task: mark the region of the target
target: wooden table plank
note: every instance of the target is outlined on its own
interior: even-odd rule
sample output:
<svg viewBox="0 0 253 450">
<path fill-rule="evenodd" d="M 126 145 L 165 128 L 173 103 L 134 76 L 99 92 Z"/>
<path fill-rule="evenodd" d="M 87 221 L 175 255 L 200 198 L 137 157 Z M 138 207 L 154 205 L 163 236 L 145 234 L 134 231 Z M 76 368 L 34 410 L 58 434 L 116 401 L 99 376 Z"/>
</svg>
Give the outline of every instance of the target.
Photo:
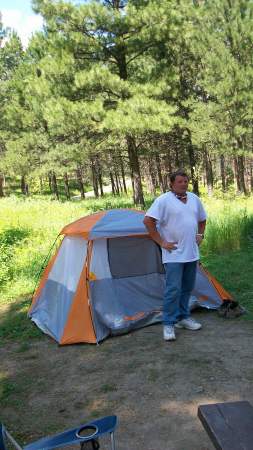
<svg viewBox="0 0 253 450">
<path fill-rule="evenodd" d="M 233 402 L 204 405 L 200 405 L 198 409 L 198 416 L 214 445 L 217 450 L 253 450 L 253 408 L 249 402 L 245 401 L 241 401 L 237 402 Z"/>
</svg>

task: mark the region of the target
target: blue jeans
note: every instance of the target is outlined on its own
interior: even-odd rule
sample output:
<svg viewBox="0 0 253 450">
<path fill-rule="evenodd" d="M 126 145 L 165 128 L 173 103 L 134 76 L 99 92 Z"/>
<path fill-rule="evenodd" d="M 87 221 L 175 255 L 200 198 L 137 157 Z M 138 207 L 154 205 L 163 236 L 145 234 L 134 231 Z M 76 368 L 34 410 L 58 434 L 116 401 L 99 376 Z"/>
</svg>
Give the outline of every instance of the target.
<svg viewBox="0 0 253 450">
<path fill-rule="evenodd" d="M 194 287 L 196 277 L 197 261 L 181 263 L 164 263 L 166 282 L 163 309 L 163 321 L 164 325 L 173 325 L 180 320 L 188 318 L 190 314 L 189 307 L 189 301 L 191 293 Z"/>
</svg>

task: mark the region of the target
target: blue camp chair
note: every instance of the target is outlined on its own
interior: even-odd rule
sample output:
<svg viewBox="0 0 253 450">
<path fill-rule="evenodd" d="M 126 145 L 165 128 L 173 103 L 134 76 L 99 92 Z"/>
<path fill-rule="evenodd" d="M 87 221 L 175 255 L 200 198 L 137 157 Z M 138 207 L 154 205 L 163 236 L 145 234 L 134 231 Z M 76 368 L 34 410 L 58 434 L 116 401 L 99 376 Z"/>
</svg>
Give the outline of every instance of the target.
<svg viewBox="0 0 253 450">
<path fill-rule="evenodd" d="M 29 444 L 22 448 L 15 440 L 6 429 L 3 424 L 0 424 L 0 450 L 7 450 L 5 443 L 7 440 L 11 442 L 14 447 L 18 450 L 47 450 L 70 445 L 75 445 L 80 444 L 82 450 L 87 448 L 97 450 L 99 446 L 98 438 L 106 433 L 110 434 L 111 444 L 111 450 L 116 450 L 114 436 L 114 431 L 117 425 L 117 416 L 108 416 L 103 418 L 90 422 L 80 426 L 49 437 L 43 438 L 30 444 Z"/>
</svg>

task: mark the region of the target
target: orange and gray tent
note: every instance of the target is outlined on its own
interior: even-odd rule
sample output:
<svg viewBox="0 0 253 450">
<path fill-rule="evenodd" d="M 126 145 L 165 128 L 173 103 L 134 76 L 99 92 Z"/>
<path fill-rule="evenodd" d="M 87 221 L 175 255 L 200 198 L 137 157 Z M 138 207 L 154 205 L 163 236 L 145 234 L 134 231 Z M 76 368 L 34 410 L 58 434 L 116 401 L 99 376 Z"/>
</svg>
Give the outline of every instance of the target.
<svg viewBox="0 0 253 450">
<path fill-rule="evenodd" d="M 30 308 L 29 315 L 38 327 L 61 344 L 83 343 L 97 343 L 110 335 L 121 334 L 162 320 L 162 307 L 165 282 L 164 269 L 161 260 L 161 251 L 158 245 L 151 240 L 143 224 L 144 212 L 130 209 L 114 209 L 86 216 L 64 227 L 60 234 L 64 236 L 60 246 L 46 267 Z M 197 272 L 196 284 L 191 296 L 191 307 L 202 306 L 211 309 L 218 309 L 224 301 L 232 298 L 216 280 L 200 265 Z"/>
</svg>

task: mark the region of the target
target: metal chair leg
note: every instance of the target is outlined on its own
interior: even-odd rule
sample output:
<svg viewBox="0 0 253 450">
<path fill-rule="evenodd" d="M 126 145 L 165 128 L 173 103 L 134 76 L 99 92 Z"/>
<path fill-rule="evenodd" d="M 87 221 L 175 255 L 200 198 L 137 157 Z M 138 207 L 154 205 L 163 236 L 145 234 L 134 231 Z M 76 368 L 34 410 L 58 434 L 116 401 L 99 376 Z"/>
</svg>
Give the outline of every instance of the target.
<svg viewBox="0 0 253 450">
<path fill-rule="evenodd" d="M 10 433 L 6 430 L 7 429 L 3 427 L 4 431 L 4 432 L 6 435 L 6 436 L 13 445 L 17 450 L 23 450 L 21 446 L 17 443 Z"/>
<path fill-rule="evenodd" d="M 115 441 L 114 436 L 114 432 L 112 432 L 110 433 L 111 441 L 111 448 L 112 450 L 116 450 Z"/>
</svg>

